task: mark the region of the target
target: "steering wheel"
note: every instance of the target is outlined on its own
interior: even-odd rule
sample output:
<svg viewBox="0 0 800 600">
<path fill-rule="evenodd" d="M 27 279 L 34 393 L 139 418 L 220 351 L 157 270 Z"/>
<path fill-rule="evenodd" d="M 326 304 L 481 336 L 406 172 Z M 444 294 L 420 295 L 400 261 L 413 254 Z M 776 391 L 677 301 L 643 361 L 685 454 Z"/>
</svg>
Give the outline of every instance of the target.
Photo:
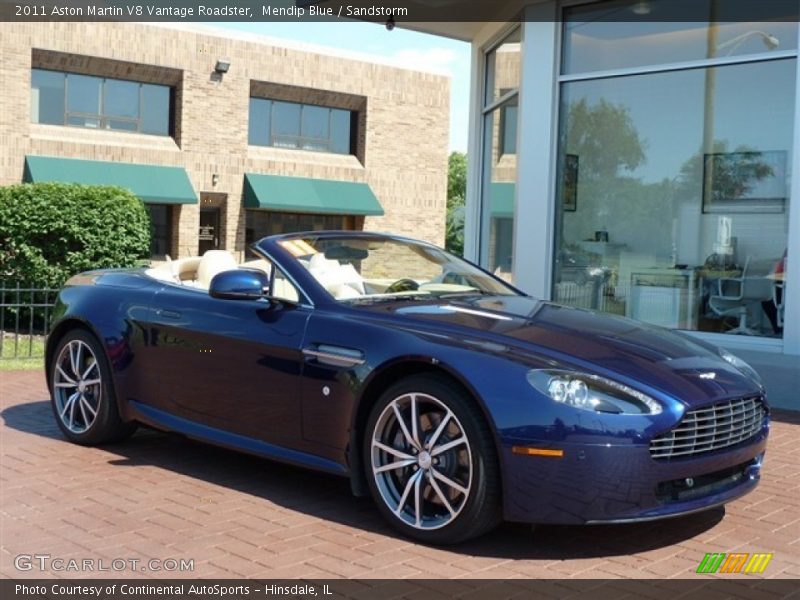
<svg viewBox="0 0 800 600">
<path fill-rule="evenodd" d="M 402 292 L 415 291 L 419 289 L 419 284 L 415 281 L 411 279 L 407 278 L 403 278 L 394 282 L 386 288 L 385 293 L 395 293 Z"/>
</svg>

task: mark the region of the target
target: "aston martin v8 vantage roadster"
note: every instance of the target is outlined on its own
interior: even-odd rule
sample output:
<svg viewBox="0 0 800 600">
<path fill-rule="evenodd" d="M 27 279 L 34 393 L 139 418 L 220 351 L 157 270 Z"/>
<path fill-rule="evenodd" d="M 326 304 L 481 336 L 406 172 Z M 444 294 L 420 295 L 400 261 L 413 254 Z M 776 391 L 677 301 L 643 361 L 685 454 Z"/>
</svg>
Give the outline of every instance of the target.
<svg viewBox="0 0 800 600">
<path fill-rule="evenodd" d="M 757 486 L 768 433 L 769 410 L 759 376 L 738 357 L 685 335 L 623 318 L 534 299 L 480 268 L 431 244 L 393 236 L 359 232 L 314 232 L 265 237 L 251 248 L 257 258 L 239 264 L 228 252 L 215 251 L 149 268 L 92 271 L 72 277 L 61 291 L 46 352 L 46 370 L 56 421 L 68 440 L 84 445 L 121 440 L 141 424 L 269 458 L 348 477 L 354 494 L 371 495 L 384 517 L 405 535 L 429 543 L 455 543 L 486 532 L 500 521 L 570 524 L 624 522 L 672 517 L 718 506 L 742 496 Z"/>
</svg>

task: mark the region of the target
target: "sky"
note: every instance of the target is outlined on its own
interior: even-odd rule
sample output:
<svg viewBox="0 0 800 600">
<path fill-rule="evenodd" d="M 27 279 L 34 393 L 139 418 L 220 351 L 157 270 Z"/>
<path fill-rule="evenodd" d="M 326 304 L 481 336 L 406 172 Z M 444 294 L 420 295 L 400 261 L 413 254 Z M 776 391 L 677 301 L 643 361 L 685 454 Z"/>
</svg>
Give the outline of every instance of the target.
<svg viewBox="0 0 800 600">
<path fill-rule="evenodd" d="M 450 139 L 450 151 L 466 152 L 467 139 L 470 73 L 470 44 L 455 40 L 396 28 L 392 31 L 373 23 L 340 21 L 336 22 L 250 22 L 234 23 L 230 22 L 208 23 L 216 27 L 238 30 L 260 35 L 337 48 L 343 50 L 391 59 L 411 68 L 432 69 L 451 76 Z"/>
</svg>

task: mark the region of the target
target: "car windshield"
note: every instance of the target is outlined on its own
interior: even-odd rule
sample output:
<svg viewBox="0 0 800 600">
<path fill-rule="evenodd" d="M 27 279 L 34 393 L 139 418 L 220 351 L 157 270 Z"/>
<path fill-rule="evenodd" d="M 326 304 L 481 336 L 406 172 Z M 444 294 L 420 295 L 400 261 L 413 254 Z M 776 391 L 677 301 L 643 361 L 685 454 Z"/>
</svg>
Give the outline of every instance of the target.
<svg viewBox="0 0 800 600">
<path fill-rule="evenodd" d="M 434 297 L 450 297 L 470 295 L 519 295 L 503 282 L 446 251 L 425 243 L 393 238 L 327 235 L 316 237 L 311 236 L 285 239 L 277 242 L 311 273 L 318 282 L 337 300 L 350 303 L 375 302 L 386 300 L 422 300 Z"/>
</svg>

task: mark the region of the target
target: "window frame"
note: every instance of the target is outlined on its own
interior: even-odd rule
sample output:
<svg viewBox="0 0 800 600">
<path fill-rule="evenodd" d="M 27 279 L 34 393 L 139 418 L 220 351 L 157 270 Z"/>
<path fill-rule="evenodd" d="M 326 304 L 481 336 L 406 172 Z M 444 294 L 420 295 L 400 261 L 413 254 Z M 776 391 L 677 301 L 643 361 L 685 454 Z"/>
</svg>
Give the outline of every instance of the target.
<svg viewBox="0 0 800 600">
<path fill-rule="evenodd" d="M 57 73 L 63 76 L 63 103 L 64 111 L 62 123 L 41 123 L 41 121 L 31 121 L 36 124 L 51 125 L 97 130 L 139 134 L 161 137 L 174 137 L 175 125 L 175 90 L 174 86 L 141 81 L 51 69 L 32 67 L 30 72 L 39 71 Z M 106 81 L 132 83 L 138 85 L 138 118 L 109 115 L 105 114 L 106 94 Z M 168 89 L 167 107 L 167 127 L 165 133 L 154 133 L 143 130 L 144 86 L 148 85 Z M 70 75 L 95 78 L 100 80 L 100 90 L 97 113 L 92 113 L 69 110 L 69 87 Z M 70 118 L 91 119 L 98 121 L 98 127 L 70 123 Z M 118 122 L 133 123 L 137 126 L 135 130 L 110 127 L 109 122 Z M 33 75 L 31 81 L 30 89 L 33 90 Z"/>
<path fill-rule="evenodd" d="M 252 112 L 250 104 L 248 104 L 248 146 L 266 147 L 343 155 L 356 155 L 356 146 L 358 122 L 358 112 L 350 109 L 319 104 L 297 102 L 260 96 L 250 95 L 249 100 L 260 100 L 269 103 L 268 110 L 269 117 L 268 122 L 269 126 L 266 137 L 267 144 L 254 143 L 249 135 Z M 300 108 L 297 124 L 297 135 L 287 134 L 275 134 L 274 129 L 275 118 L 274 111 L 277 102 L 298 106 Z M 306 108 L 323 109 L 327 111 L 327 121 L 328 137 L 315 137 L 303 135 L 303 128 L 304 116 Z M 347 139 L 347 152 L 340 152 L 334 149 L 334 111 L 340 111 L 349 114 L 350 124 Z M 275 144 L 276 137 L 284 138 L 295 143 L 295 146 Z M 306 145 L 325 146 L 325 150 L 319 147 L 307 148 Z"/>
<path fill-rule="evenodd" d="M 516 105 L 518 110 L 524 58 L 525 54 L 524 21 L 514 21 L 509 23 L 495 34 L 491 41 L 482 48 L 479 56 L 480 64 L 480 94 L 478 99 L 480 115 L 480 139 L 478 153 L 480 163 L 478 181 L 480 190 L 478 196 L 476 261 L 483 267 L 494 271 L 499 265 L 491 265 L 492 223 L 491 208 L 494 159 L 493 145 L 494 119 L 497 119 L 498 141 L 496 157 L 498 161 L 504 156 L 503 149 L 505 117 L 505 108 L 510 105 Z M 511 41 L 514 36 L 519 36 L 520 54 L 521 59 L 516 87 L 499 89 L 497 98 L 487 96 L 490 88 L 495 89 L 497 64 L 492 58 L 502 46 Z M 516 243 L 514 233 L 515 224 L 512 228 L 512 267 Z M 517 129 L 515 134 L 519 140 L 519 111 L 517 117 Z M 512 220 L 516 221 L 516 197 Z M 519 171 L 516 170 L 515 180 L 519 179 Z"/>
<path fill-rule="evenodd" d="M 730 56 L 716 56 L 683 61 L 573 73 L 565 73 L 563 62 L 566 20 L 565 9 L 598 2 L 598 0 L 549 0 L 548 5 L 554 6 L 558 16 L 558 22 L 555 26 L 553 54 L 555 69 L 553 88 L 555 122 L 560 125 L 562 117 L 562 107 L 561 98 L 563 86 L 571 82 L 608 79 L 679 71 L 700 70 L 737 65 L 794 59 L 796 63 L 794 126 L 794 151 L 798 150 L 797 142 L 800 138 L 800 47 L 792 49 Z M 790 302 L 786 309 L 783 334 L 780 338 L 756 336 L 741 336 L 698 330 L 682 330 L 688 334 L 716 345 L 732 348 L 744 348 L 749 350 L 780 351 L 791 353 L 800 353 L 800 308 L 793 310 Z M 548 246 L 547 283 L 543 290 L 543 297 L 554 298 L 557 279 L 556 259 L 558 247 L 561 214 L 560 205 L 560 189 L 557 184 L 561 176 L 556 167 L 562 150 L 557 135 L 552 141 L 552 155 L 553 160 L 548 201 L 552 211 L 550 226 L 552 230 Z M 800 210 L 788 210 L 788 234 L 786 244 L 789 254 L 800 247 L 793 226 L 800 221 Z M 797 202 L 800 197 L 800 178 L 792 177 L 789 189 L 789 202 Z M 790 169 L 800 161 L 800 152 L 795 152 Z M 800 288 L 797 277 L 790 277 L 789 281 L 795 280 L 791 287 Z M 795 270 L 789 267 L 789 273 Z"/>
</svg>

